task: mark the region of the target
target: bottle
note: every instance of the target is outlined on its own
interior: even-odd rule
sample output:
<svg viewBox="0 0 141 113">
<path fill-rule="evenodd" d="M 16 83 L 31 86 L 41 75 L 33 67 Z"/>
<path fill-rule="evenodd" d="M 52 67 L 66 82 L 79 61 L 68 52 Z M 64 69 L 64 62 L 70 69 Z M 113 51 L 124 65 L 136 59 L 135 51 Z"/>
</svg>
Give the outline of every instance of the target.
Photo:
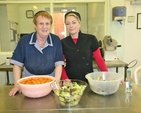
<svg viewBox="0 0 141 113">
<path fill-rule="evenodd" d="M 130 102 L 132 98 L 132 94 L 133 93 L 127 92 L 125 94 L 125 102 Z"/>
<path fill-rule="evenodd" d="M 8 56 L 6 59 L 6 65 L 9 66 L 10 64 L 10 60 Z"/>
<path fill-rule="evenodd" d="M 126 91 L 124 92 L 128 92 L 132 93 L 132 83 L 131 70 L 127 70 L 126 85 L 126 90 L 125 88 Z"/>
</svg>

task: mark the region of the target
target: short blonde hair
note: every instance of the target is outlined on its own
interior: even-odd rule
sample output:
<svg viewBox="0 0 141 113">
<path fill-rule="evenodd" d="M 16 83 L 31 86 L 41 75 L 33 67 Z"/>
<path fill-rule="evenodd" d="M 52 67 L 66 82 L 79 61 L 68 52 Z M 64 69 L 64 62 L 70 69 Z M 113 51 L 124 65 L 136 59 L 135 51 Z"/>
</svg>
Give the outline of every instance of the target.
<svg viewBox="0 0 141 113">
<path fill-rule="evenodd" d="M 73 13 L 71 13 L 67 15 L 65 19 L 65 23 L 66 22 L 66 18 L 70 16 L 76 17 L 75 18 L 79 21 L 77 22 L 81 22 L 80 18 L 76 15 Z"/>
<path fill-rule="evenodd" d="M 69 16 L 73 16 L 80 22 L 81 21 L 81 17 L 79 13 L 75 11 L 70 11 L 66 13 L 64 17 L 66 22 L 66 18 Z"/>
</svg>

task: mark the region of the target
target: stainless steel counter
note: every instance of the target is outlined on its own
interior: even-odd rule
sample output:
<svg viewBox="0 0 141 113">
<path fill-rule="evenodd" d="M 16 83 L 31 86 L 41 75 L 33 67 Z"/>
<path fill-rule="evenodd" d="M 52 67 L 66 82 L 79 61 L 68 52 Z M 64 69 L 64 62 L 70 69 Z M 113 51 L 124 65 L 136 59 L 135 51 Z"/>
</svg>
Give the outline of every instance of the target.
<svg viewBox="0 0 141 113">
<path fill-rule="evenodd" d="M 121 85 L 116 93 L 108 96 L 101 96 L 94 93 L 90 90 L 89 86 L 88 86 L 83 95 L 78 105 L 73 107 L 62 107 L 59 102 L 58 99 L 54 93 L 52 92 L 48 95 L 44 97 L 36 99 L 34 99 L 26 97 L 22 94 L 17 94 L 17 95 L 13 97 L 9 97 L 8 94 L 12 87 L 13 86 L 1 86 L 0 89 L 0 113 L 141 113 L 141 89 L 139 86 L 135 85 L 133 85 L 133 93 L 129 101 L 130 102 L 125 101 L 126 94 L 125 93 L 125 85 Z"/>
</svg>

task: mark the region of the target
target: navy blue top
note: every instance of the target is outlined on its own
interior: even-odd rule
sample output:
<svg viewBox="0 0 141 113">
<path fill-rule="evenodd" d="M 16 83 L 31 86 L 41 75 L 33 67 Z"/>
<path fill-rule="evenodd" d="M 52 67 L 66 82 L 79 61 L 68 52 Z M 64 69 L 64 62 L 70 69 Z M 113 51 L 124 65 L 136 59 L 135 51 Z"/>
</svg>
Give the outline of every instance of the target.
<svg viewBox="0 0 141 113">
<path fill-rule="evenodd" d="M 11 64 L 15 64 L 21 67 L 24 66 L 23 76 L 40 75 L 49 75 L 53 76 L 54 75 L 54 71 L 55 67 L 59 65 L 63 65 L 64 64 L 63 57 L 62 48 L 61 43 L 59 37 L 55 35 L 50 33 L 45 44 L 43 48 L 40 48 L 39 44 L 36 38 L 36 32 L 35 32 L 28 35 L 23 36 L 20 40 L 15 50 L 11 59 Z"/>
</svg>

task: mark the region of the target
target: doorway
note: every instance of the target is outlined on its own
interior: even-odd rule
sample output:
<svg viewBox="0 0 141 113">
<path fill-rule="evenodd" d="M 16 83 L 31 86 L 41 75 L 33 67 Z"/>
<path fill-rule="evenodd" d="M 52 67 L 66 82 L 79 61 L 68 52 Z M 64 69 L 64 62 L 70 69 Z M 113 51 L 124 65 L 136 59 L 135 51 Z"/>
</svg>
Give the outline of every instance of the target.
<svg viewBox="0 0 141 113">
<path fill-rule="evenodd" d="M 64 14 L 65 16 L 66 12 L 71 11 L 76 11 L 76 7 L 62 7 L 64 8 L 60 7 L 55 7 L 54 10 L 54 16 L 53 14 L 54 18 L 53 16 L 54 20 L 54 33 L 58 36 L 59 36 L 60 39 L 62 39 L 66 37 L 67 35 L 66 28 L 64 22 Z"/>
<path fill-rule="evenodd" d="M 54 13 L 54 33 L 58 36 L 59 36 L 60 39 L 63 39 L 66 35 L 66 31 L 65 33 L 66 29 L 65 31 L 64 20 L 64 14 L 66 13 Z"/>
</svg>

